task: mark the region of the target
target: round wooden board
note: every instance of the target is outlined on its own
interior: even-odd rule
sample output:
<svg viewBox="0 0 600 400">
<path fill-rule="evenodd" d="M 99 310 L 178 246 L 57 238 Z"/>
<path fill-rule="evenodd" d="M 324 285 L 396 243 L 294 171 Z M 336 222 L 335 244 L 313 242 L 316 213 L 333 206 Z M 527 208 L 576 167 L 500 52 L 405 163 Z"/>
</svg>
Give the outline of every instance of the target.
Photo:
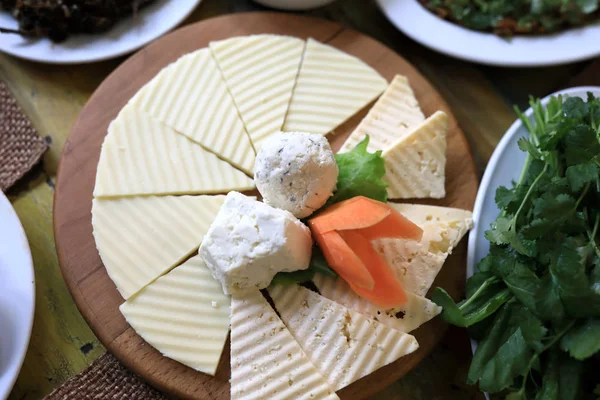
<svg viewBox="0 0 600 400">
<path fill-rule="evenodd" d="M 262 33 L 291 35 L 304 39 L 311 37 L 334 46 L 365 61 L 390 80 L 398 73 L 408 77 L 426 116 L 441 109 L 450 115 L 448 139 L 446 183 L 447 195 L 445 199 L 424 203 L 469 209 L 473 207 L 478 181 L 469 147 L 447 105 L 433 87 L 404 59 L 380 43 L 357 32 L 327 21 L 294 15 L 273 13 L 247 13 L 215 18 L 187 26 L 163 37 L 126 60 L 99 86 L 83 110 L 63 150 L 56 186 L 54 213 L 54 226 L 57 251 L 64 278 L 81 312 L 102 343 L 129 368 L 159 389 L 179 397 L 201 399 L 229 399 L 229 347 L 228 343 L 215 378 L 195 371 L 163 356 L 139 337 L 127 323 L 118 309 L 123 300 L 108 276 L 98 254 L 92 234 L 91 216 L 92 194 L 101 146 L 109 124 L 135 92 L 165 66 L 184 54 L 206 46 L 211 41 L 237 36 Z M 446 326 L 438 317 L 414 332 L 421 346 L 417 352 L 383 368 L 340 391 L 341 398 L 365 398 L 377 392 L 408 372 L 433 349 L 444 334 Z M 466 240 L 461 244 L 448 259 L 435 284 L 444 287 L 452 296 L 458 296 L 464 288 L 466 257 Z M 368 110 L 368 106 L 328 137 L 336 151 Z"/>
</svg>

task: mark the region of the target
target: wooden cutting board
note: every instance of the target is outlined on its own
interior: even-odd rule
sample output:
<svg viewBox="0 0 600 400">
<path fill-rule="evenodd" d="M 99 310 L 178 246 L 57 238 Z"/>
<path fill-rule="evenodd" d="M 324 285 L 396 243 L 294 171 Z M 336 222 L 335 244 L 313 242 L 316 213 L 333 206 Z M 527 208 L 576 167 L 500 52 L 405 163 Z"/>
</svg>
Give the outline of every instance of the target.
<svg viewBox="0 0 600 400">
<path fill-rule="evenodd" d="M 271 13 L 247 13 L 215 18 L 187 26 L 165 36 L 133 55 L 115 70 L 97 89 L 83 110 L 64 148 L 57 178 L 54 209 L 54 229 L 58 256 L 64 278 L 80 311 L 103 344 L 129 368 L 159 389 L 179 397 L 199 399 L 229 399 L 229 353 L 227 344 L 216 377 L 205 375 L 164 357 L 141 338 L 127 323 L 118 309 L 123 300 L 107 274 L 96 249 L 92 233 L 91 217 L 92 195 L 101 146 L 109 124 L 134 93 L 166 66 L 185 53 L 207 46 L 210 41 L 251 34 L 266 33 L 290 35 L 304 39 L 311 37 L 334 46 L 365 61 L 390 81 L 396 73 L 408 77 L 426 117 L 439 109 L 450 115 L 448 139 L 446 183 L 447 197 L 441 200 L 429 200 L 422 203 L 472 209 L 476 193 L 478 180 L 469 146 L 448 107 L 438 93 L 412 65 L 382 44 L 357 32 L 327 21 L 294 15 Z M 339 392 L 341 398 L 365 398 L 377 392 L 408 372 L 433 349 L 445 333 L 446 326 L 438 317 L 414 332 L 421 346 L 417 352 L 383 368 Z M 466 239 L 448 259 L 435 284 L 443 287 L 454 297 L 460 296 L 464 289 L 466 258 Z M 338 149 L 370 107 L 366 107 L 329 137 L 334 150 Z"/>
</svg>

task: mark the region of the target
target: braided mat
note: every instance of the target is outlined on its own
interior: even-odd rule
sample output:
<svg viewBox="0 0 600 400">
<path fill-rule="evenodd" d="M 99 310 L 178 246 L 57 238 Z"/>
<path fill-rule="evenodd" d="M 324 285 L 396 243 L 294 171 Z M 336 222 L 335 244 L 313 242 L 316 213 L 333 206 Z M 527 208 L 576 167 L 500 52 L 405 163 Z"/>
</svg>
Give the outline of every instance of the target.
<svg viewBox="0 0 600 400">
<path fill-rule="evenodd" d="M 10 187 L 37 163 L 48 147 L 47 142 L 38 135 L 28 119 L 20 109 L 11 93 L 8 89 L 4 82 L 0 81 L 0 190 L 5 191 Z"/>
</svg>

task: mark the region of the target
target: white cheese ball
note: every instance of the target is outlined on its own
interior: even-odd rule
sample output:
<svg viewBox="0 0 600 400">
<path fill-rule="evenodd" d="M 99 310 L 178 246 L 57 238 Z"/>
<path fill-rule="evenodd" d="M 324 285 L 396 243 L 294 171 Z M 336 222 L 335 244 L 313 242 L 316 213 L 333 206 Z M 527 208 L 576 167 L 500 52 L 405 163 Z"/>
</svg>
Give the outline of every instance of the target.
<svg viewBox="0 0 600 400">
<path fill-rule="evenodd" d="M 268 287 L 277 272 L 291 272 L 308 268 L 311 256 L 312 240 L 309 228 L 287 211 L 274 208 L 237 192 L 229 192 L 216 217 L 203 239 L 199 250 L 199 254 L 210 270 L 214 278 L 220 282 L 225 294 L 239 294 Z"/>
<path fill-rule="evenodd" d="M 338 168 L 331 148 L 327 140 L 323 135 L 298 132 L 287 132 L 274 135 L 265 141 L 257 155 L 254 170 L 254 178 L 256 186 L 262 195 L 264 202 L 274 207 L 289 211 L 298 218 L 305 218 L 324 205 L 335 189 L 338 175 Z"/>
</svg>

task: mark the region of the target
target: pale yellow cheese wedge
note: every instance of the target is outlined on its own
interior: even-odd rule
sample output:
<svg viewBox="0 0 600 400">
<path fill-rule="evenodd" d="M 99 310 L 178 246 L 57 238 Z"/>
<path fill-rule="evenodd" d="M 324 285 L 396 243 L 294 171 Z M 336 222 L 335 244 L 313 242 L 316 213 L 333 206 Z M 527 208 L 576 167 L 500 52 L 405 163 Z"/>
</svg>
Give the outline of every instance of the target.
<svg viewBox="0 0 600 400">
<path fill-rule="evenodd" d="M 281 130 L 299 69 L 302 57 L 305 41 L 289 36 L 263 34 L 239 37 L 210 43 L 210 48 L 224 77 L 231 94 L 256 150 L 260 148 L 263 141 Z"/>
<path fill-rule="evenodd" d="M 215 280 L 199 256 L 195 256 L 149 285 L 121 305 L 120 309 L 127 321 L 142 338 L 165 356 L 206 374 L 214 375 L 216 371 L 229 331 L 230 297 L 223 294 L 220 284 Z"/>
<path fill-rule="evenodd" d="M 131 105 L 127 105 L 110 125 L 102 149 L 97 171 L 94 196 L 99 197 L 169 194 L 202 194 L 222 192 L 251 190 L 254 186 L 252 179 L 186 137 L 177 133 L 171 128 Z"/>
<path fill-rule="evenodd" d="M 325 134 L 329 133 L 375 99 L 386 87 L 388 83 L 378 72 L 358 58 L 345 53 L 333 47 L 308 38 L 303 60 L 284 125 L 283 130 L 287 132 L 298 131 Z"/>
<path fill-rule="evenodd" d="M 415 351 L 419 344 L 413 336 L 390 328 L 377 321 L 367 318 L 360 314 L 307 289 L 297 285 L 276 285 L 269 288 L 269 292 L 283 321 L 317 368 L 336 391 L 400 358 Z"/>
<path fill-rule="evenodd" d="M 383 256 L 394 271 L 406 291 L 413 293 L 419 296 L 425 296 L 443 265 L 448 256 L 473 225 L 472 215 L 470 211 L 453 208 L 410 204 L 401 204 L 389 203 L 399 212 L 422 228 L 424 232 L 421 242 L 402 239 L 378 239 L 373 242 L 374 248 Z"/>
<path fill-rule="evenodd" d="M 403 136 L 413 127 L 423 122 L 425 117 L 420 108 L 417 100 L 407 78 L 401 75 L 396 75 L 390 84 L 365 117 L 347 139 L 338 152 L 349 152 L 369 134 L 369 141 L 367 151 L 372 152 L 386 149 Z"/>
<path fill-rule="evenodd" d="M 160 276 L 167 272 L 176 265 L 197 250 L 203 238 L 224 200 L 225 196 L 166 196 L 162 197 L 138 197 L 111 199 L 94 199 L 92 209 L 92 218 L 93 232 L 97 248 L 106 270 L 123 297 L 127 299 Z"/>
<path fill-rule="evenodd" d="M 323 296 L 363 315 L 401 332 L 409 333 L 436 316 L 441 312 L 442 308 L 424 297 L 407 292 L 407 303 L 399 307 L 388 309 L 381 308 L 356 294 L 341 277 L 336 278 L 320 274 L 316 274 L 313 281 Z"/>
<path fill-rule="evenodd" d="M 445 194 L 446 135 L 448 124 L 448 116 L 444 112 L 438 111 L 417 126 L 398 141 L 382 152 L 385 161 L 386 173 L 383 179 L 388 185 L 388 198 L 393 199 L 420 198 L 443 198 Z"/>
<path fill-rule="evenodd" d="M 162 70 L 131 99 L 130 103 L 147 112 L 151 115 L 247 173 L 252 176 L 255 153 L 240 117 L 218 67 L 212 56 L 210 49 L 205 48 L 183 56 Z"/>
<path fill-rule="evenodd" d="M 259 291 L 254 291 L 241 296 L 234 295 L 232 299 L 231 316 L 231 399 L 257 400 L 264 399 L 280 400 L 295 399 L 324 399 L 331 400 L 339 398 L 311 362 L 298 343 Z"/>
</svg>

